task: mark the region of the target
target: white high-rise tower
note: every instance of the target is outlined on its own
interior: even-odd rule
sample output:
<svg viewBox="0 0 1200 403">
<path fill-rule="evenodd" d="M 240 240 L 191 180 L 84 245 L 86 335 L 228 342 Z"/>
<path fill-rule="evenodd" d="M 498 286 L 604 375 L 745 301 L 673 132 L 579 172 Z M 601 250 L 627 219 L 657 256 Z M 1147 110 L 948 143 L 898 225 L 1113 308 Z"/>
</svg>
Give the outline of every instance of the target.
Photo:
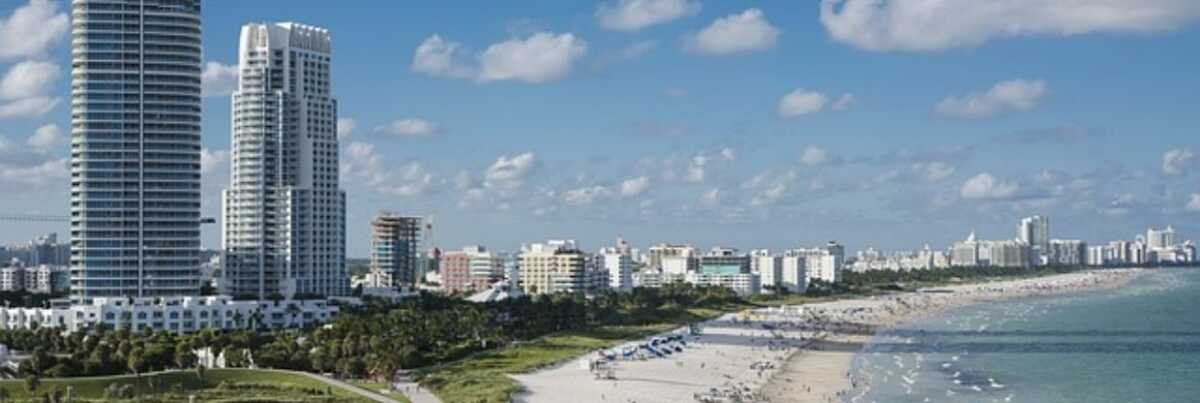
<svg viewBox="0 0 1200 403">
<path fill-rule="evenodd" d="M 223 193 L 223 248 L 225 252 L 222 292 L 236 296 L 264 298 L 276 295 L 287 297 L 302 295 L 336 296 L 349 294 L 349 280 L 345 265 L 345 194 L 339 187 L 338 142 L 336 130 L 337 104 L 331 93 L 331 44 L 329 32 L 321 28 L 294 23 L 247 24 L 241 29 L 239 57 L 239 84 L 232 97 L 232 186 Z"/>
<path fill-rule="evenodd" d="M 72 46 L 71 243 L 71 300 L 87 303 L 97 297 L 152 297 L 199 294 L 201 103 L 201 0 L 72 0 Z"/>
</svg>

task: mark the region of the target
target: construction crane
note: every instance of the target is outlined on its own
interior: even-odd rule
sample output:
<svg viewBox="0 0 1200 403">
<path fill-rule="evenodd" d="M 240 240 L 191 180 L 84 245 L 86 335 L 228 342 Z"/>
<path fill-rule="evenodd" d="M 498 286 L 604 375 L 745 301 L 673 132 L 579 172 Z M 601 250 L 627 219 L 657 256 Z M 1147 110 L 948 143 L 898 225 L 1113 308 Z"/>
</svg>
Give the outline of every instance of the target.
<svg viewBox="0 0 1200 403">
<path fill-rule="evenodd" d="M 70 222 L 70 216 L 45 215 L 37 214 L 28 214 L 24 215 L 20 214 L 0 214 L 0 221 L 31 222 Z M 209 217 L 204 217 L 199 220 L 199 224 L 215 224 L 216 222 L 215 218 Z"/>
</svg>

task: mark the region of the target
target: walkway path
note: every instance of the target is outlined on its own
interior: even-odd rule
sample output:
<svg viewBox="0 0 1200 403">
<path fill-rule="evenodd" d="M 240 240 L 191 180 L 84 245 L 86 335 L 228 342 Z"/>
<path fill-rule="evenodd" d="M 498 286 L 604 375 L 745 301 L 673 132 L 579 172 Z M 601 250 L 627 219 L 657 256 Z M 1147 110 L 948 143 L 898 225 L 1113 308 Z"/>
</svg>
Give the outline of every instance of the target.
<svg viewBox="0 0 1200 403">
<path fill-rule="evenodd" d="M 285 372 L 303 375 L 313 379 L 318 380 L 330 385 L 342 388 L 379 403 L 401 403 L 401 402 L 381 394 L 366 390 L 342 381 L 306 372 L 292 371 L 274 370 L 280 372 Z"/>
<path fill-rule="evenodd" d="M 440 399 L 434 395 L 427 389 L 421 387 L 415 382 L 398 382 L 393 384 L 394 388 L 402 393 L 413 403 L 442 403 Z"/>
</svg>

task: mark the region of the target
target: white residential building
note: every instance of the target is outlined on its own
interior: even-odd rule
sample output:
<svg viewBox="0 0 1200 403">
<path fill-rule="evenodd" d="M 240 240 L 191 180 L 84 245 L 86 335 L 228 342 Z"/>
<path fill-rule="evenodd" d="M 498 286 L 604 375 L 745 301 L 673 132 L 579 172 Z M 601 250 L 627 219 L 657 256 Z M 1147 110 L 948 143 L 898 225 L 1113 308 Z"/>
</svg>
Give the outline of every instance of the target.
<svg viewBox="0 0 1200 403">
<path fill-rule="evenodd" d="M 754 251 L 751 253 L 752 265 L 751 272 L 760 276 L 760 283 L 763 289 L 780 287 L 783 282 L 783 258 L 779 256 L 772 256 L 766 251 Z"/>
<path fill-rule="evenodd" d="M 600 269 L 608 273 L 609 282 L 608 287 L 616 291 L 625 292 L 631 291 L 633 287 L 632 271 L 633 267 L 633 263 L 631 258 L 628 254 L 627 249 L 624 251 L 618 248 L 602 248 L 597 255 L 597 262 Z"/>
<path fill-rule="evenodd" d="M 806 291 L 809 283 L 809 279 L 806 258 L 802 256 L 782 256 L 780 260 L 781 283 L 778 285 L 793 293 L 802 293 Z"/>
<path fill-rule="evenodd" d="M 694 272 L 686 274 L 685 281 L 698 286 L 712 286 L 728 288 L 732 290 L 740 296 L 747 296 L 761 293 L 761 287 L 759 275 L 751 273 L 708 273 Z"/>
<path fill-rule="evenodd" d="M 94 298 L 198 295 L 200 291 L 201 59 L 201 0 L 140 0 L 127 6 L 110 0 L 75 0 L 71 2 L 72 20 L 70 208 L 71 212 L 71 299 L 84 304 Z"/>
<path fill-rule="evenodd" d="M 48 308 L 0 308 L 0 329 L 29 329 L 35 326 L 61 328 L 69 332 L 85 330 L 101 323 L 115 329 L 128 325 L 135 332 L 148 329 L 186 333 L 210 328 L 221 330 L 256 328 L 266 329 L 296 328 L 326 322 L 338 312 L 338 307 L 325 300 L 239 301 L 226 296 L 190 296 L 184 297 L 140 298 L 93 298 L 90 303 L 59 306 Z"/>
<path fill-rule="evenodd" d="M 224 263 L 222 292 L 232 295 L 265 298 L 272 295 L 299 295 L 344 296 L 350 293 L 350 281 L 345 265 L 345 192 L 339 188 L 339 151 L 336 124 L 338 119 L 337 102 L 332 96 L 330 35 L 326 29 L 291 22 L 270 24 L 254 23 L 241 27 L 237 88 L 232 97 L 232 178 L 230 188 L 223 192 L 223 235 Z"/>
<path fill-rule="evenodd" d="M 829 283 L 835 283 L 841 280 L 844 250 L 841 246 L 831 242 L 826 247 L 793 249 L 785 252 L 785 257 L 798 257 L 803 259 L 805 274 L 809 284 L 816 279 Z"/>
</svg>

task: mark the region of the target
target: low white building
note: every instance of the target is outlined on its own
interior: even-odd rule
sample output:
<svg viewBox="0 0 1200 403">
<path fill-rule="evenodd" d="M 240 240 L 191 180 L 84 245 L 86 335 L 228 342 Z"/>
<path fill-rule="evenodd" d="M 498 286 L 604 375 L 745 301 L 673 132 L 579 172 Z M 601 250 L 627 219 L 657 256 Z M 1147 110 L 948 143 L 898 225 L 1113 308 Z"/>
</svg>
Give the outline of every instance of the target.
<svg viewBox="0 0 1200 403">
<path fill-rule="evenodd" d="M 128 325 L 136 332 L 144 329 L 165 330 L 180 333 L 186 333 L 210 328 L 222 330 L 253 328 L 296 328 L 329 321 L 338 311 L 338 307 L 326 300 L 239 301 L 227 296 L 190 297 L 141 298 L 94 298 L 90 304 L 64 305 L 47 308 L 0 308 L 0 330 L 13 329 L 29 329 L 35 326 L 62 328 L 69 332 L 87 329 L 101 323 L 112 328 L 119 328 Z"/>
<path fill-rule="evenodd" d="M 602 270 L 608 273 L 608 281 L 610 289 L 620 292 L 628 292 L 632 290 L 633 286 L 632 274 L 633 262 L 627 252 L 619 248 L 602 248 L 596 256 L 598 266 Z"/>
<path fill-rule="evenodd" d="M 732 290 L 740 296 L 747 296 L 761 293 L 761 287 L 759 275 L 751 273 L 706 273 L 696 272 L 694 273 L 688 273 L 685 278 L 686 282 L 699 286 L 714 286 L 728 288 Z"/>
</svg>

